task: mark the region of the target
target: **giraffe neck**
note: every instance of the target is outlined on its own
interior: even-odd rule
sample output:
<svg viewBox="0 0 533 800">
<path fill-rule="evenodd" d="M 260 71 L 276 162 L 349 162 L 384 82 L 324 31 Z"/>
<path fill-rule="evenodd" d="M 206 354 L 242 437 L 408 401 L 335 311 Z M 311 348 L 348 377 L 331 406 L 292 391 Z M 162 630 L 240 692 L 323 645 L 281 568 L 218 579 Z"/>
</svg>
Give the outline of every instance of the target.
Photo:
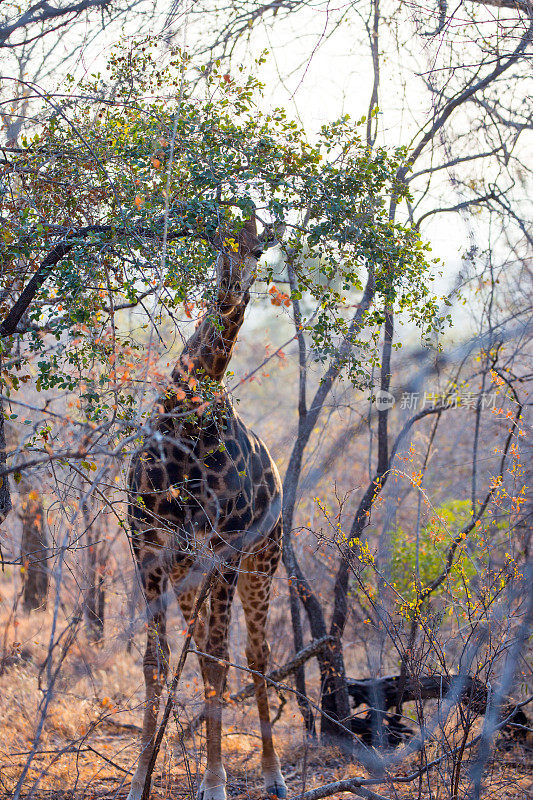
<svg viewBox="0 0 533 800">
<path fill-rule="evenodd" d="M 226 309 L 223 303 L 217 302 L 207 311 L 196 330 L 186 343 L 175 367 L 172 374 L 173 383 L 183 383 L 184 374 L 196 373 L 199 377 L 205 376 L 216 382 L 222 382 L 232 355 L 239 331 L 243 323 L 245 310 L 249 301 L 248 291 L 241 302 L 235 306 Z"/>
</svg>

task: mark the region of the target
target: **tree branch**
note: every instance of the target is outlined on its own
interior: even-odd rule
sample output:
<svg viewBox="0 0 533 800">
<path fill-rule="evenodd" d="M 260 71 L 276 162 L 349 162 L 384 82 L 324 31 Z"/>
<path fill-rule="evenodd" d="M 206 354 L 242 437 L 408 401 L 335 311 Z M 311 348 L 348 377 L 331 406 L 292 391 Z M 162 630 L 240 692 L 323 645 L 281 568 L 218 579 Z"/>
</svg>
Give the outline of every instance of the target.
<svg viewBox="0 0 533 800">
<path fill-rule="evenodd" d="M 10 24 L 6 24 L 0 27 L 0 47 L 12 47 L 13 45 L 7 41 L 16 30 L 25 29 L 33 24 L 42 23 L 65 16 L 72 15 L 76 16 L 86 10 L 93 8 L 97 8 L 105 9 L 109 4 L 110 0 L 81 0 L 81 2 L 68 5 L 64 7 L 54 7 L 48 4 L 47 0 L 42 0 L 28 9 L 16 20 Z M 40 36 L 44 36 L 51 31 L 45 29 Z"/>
<path fill-rule="evenodd" d="M 533 7 L 531 0 L 471 0 L 469 1 L 478 4 L 476 5 L 490 6 L 494 6 L 496 7 L 522 11 L 526 13 L 531 14 Z"/>
<path fill-rule="evenodd" d="M 533 33 L 533 16 L 531 23 L 513 52 L 505 61 L 499 61 L 496 67 L 483 79 L 471 84 L 448 103 L 434 121 L 430 128 L 423 136 L 412 152 L 404 166 L 398 170 L 398 180 L 404 181 L 410 168 L 416 161 L 426 146 L 440 129 L 455 110 L 474 95 L 483 90 L 494 80 L 502 74 L 516 62 L 531 41 Z"/>
<path fill-rule="evenodd" d="M 43 260 L 38 269 L 23 290 L 8 315 L 0 325 L 0 337 L 8 336 L 14 333 L 22 317 L 31 303 L 37 292 L 46 280 L 52 270 L 70 251 L 77 243 L 68 239 L 83 238 L 96 233 L 111 233 L 117 235 L 137 236 L 142 238 L 157 239 L 163 237 L 163 232 L 141 226 L 129 229 L 108 225 L 92 225 L 68 233 L 66 238 L 56 244 Z M 167 241 L 193 234 L 190 228 L 183 228 L 175 231 L 169 231 L 166 237 Z"/>
<path fill-rule="evenodd" d="M 459 211 L 474 205 L 484 205 L 488 201 L 497 199 L 494 192 L 491 192 L 486 195 L 461 202 L 453 206 L 434 209 L 425 213 L 414 223 L 414 227 L 418 230 L 422 221 L 433 215 L 443 213 L 451 213 Z"/>
<path fill-rule="evenodd" d="M 296 654 L 295 657 L 284 665 L 272 671 L 265 676 L 267 683 L 271 685 L 276 683 L 282 680 L 295 671 L 308 660 L 324 650 L 333 642 L 333 637 L 329 636 L 325 636 L 321 638 L 313 641 Z M 246 699 L 253 696 L 255 689 L 254 684 L 250 683 L 238 692 L 230 696 L 230 702 L 233 703 L 241 702 Z"/>
</svg>

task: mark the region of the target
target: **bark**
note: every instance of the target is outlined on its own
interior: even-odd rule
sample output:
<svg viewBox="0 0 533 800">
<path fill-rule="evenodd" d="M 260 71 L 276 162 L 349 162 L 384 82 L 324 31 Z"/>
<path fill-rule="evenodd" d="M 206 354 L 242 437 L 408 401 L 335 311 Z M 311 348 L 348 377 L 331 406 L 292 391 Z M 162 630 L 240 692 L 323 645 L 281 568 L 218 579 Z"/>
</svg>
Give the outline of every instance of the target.
<svg viewBox="0 0 533 800">
<path fill-rule="evenodd" d="M 98 532 L 95 528 L 94 522 L 86 501 L 83 505 L 83 513 L 85 524 L 85 530 L 87 546 L 86 550 L 87 560 L 86 569 L 87 583 L 84 604 L 84 614 L 88 636 L 95 643 L 102 642 L 104 633 L 105 595 L 103 566 L 100 562 L 100 548 L 98 540 Z"/>
<path fill-rule="evenodd" d="M 38 492 L 33 489 L 22 496 L 21 503 L 22 538 L 21 543 L 21 555 L 23 582 L 23 608 L 28 613 L 37 609 L 44 610 L 46 606 L 46 600 L 49 582 L 49 545 L 42 501 Z"/>
<path fill-rule="evenodd" d="M 0 475 L 0 526 L 12 509 L 12 507 L 9 484 L 7 475 Z M 3 404 L 0 399 L 0 473 L 6 464 L 7 458 L 6 451 L 7 447 L 6 443 Z M 0 377 L 2 372 L 2 357 L 0 352 Z M 0 562 L 2 561 L 1 550 L 0 548 Z"/>
</svg>

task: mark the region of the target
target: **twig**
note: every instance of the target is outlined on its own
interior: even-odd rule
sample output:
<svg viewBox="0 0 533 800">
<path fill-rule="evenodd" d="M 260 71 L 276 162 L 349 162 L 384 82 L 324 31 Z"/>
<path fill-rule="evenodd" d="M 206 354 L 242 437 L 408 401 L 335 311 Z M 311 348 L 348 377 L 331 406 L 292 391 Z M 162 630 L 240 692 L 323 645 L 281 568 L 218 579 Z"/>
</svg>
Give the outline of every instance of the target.
<svg viewBox="0 0 533 800">
<path fill-rule="evenodd" d="M 300 666 L 312 657 L 323 651 L 329 644 L 333 643 L 334 639 L 332 636 L 325 636 L 309 644 L 302 650 L 290 661 L 283 666 L 269 673 L 265 677 L 269 684 L 275 683 L 283 679 L 293 672 Z M 250 683 L 238 692 L 230 696 L 230 702 L 240 702 L 254 695 L 254 684 Z"/>
<path fill-rule="evenodd" d="M 352 778 L 329 783 L 295 796 L 290 800 L 317 800 L 337 794 L 341 792 L 348 792 L 370 800 L 388 800 L 390 799 L 363 786 L 362 783 L 365 780 L 361 778 Z"/>
<path fill-rule="evenodd" d="M 92 752 L 116 769 L 128 775 L 131 774 L 132 770 L 128 770 L 115 763 L 115 762 L 105 756 L 91 746 L 86 744 L 86 749 Z"/>
</svg>

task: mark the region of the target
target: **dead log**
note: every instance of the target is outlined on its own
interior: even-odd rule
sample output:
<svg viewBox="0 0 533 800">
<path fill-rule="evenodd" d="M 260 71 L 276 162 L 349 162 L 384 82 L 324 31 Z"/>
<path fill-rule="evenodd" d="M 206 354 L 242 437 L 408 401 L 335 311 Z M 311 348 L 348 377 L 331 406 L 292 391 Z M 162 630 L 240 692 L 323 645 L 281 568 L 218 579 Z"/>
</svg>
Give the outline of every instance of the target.
<svg viewBox="0 0 533 800">
<path fill-rule="evenodd" d="M 452 691 L 457 691 L 458 695 L 462 702 L 474 703 L 477 711 L 483 713 L 486 706 L 488 694 L 487 687 L 480 679 L 469 677 L 435 675 L 406 679 L 402 694 L 402 702 L 412 702 L 417 700 L 436 699 L 441 699 L 446 696 Z M 363 704 L 383 710 L 387 710 L 396 705 L 400 686 L 400 676 L 389 676 L 378 679 L 367 678 L 358 680 L 348 678 L 348 690 L 354 709 Z"/>
<path fill-rule="evenodd" d="M 365 744 L 376 744 L 376 738 L 381 745 L 395 747 L 402 741 L 406 741 L 413 735 L 413 731 L 403 723 L 401 715 L 387 713 L 391 708 L 396 707 L 402 678 L 398 675 L 374 679 L 347 679 L 348 689 L 354 710 L 365 703 L 369 708 L 365 716 L 353 715 L 349 721 L 352 732 L 361 738 Z M 488 688 L 480 679 L 469 676 L 454 676 L 435 675 L 416 678 L 408 678 L 403 685 L 402 696 L 402 703 L 433 699 L 440 700 L 451 696 L 475 713 L 482 715 L 486 713 L 489 696 Z M 507 720 L 501 730 L 512 736 L 516 740 L 526 738 L 531 725 L 520 706 L 508 701 L 501 711 L 501 717 Z"/>
</svg>

